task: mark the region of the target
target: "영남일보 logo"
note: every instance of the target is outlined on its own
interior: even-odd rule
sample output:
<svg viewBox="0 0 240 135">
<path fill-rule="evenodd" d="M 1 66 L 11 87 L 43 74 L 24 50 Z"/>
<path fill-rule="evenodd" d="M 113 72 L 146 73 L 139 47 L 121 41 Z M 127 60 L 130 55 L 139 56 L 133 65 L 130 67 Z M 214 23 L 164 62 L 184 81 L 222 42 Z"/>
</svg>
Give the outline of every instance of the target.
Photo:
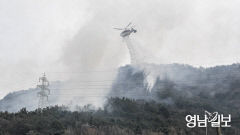
<svg viewBox="0 0 240 135">
<path fill-rule="evenodd" d="M 228 114 L 228 116 L 224 116 L 223 114 L 218 114 L 220 113 L 216 112 L 211 113 L 207 111 L 205 111 L 205 114 L 203 118 L 199 118 L 201 117 L 198 115 L 187 115 L 185 118 L 186 122 L 187 122 L 186 126 L 190 128 L 199 127 L 207 127 L 208 125 L 209 122 L 210 124 L 210 126 L 213 127 L 231 127 L 230 123 L 231 121 L 231 114 Z"/>
</svg>

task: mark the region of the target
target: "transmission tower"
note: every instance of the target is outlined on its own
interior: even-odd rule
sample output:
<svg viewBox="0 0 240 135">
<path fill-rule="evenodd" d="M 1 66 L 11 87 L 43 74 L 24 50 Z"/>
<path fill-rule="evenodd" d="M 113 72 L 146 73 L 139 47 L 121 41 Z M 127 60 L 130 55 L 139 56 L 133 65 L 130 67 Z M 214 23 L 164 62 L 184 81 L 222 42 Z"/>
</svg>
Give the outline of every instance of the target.
<svg viewBox="0 0 240 135">
<path fill-rule="evenodd" d="M 50 89 L 48 88 L 49 86 L 49 82 L 46 77 L 45 72 L 42 77 L 39 78 L 39 80 L 40 84 L 36 86 L 38 87 L 36 88 L 40 88 L 40 90 L 37 94 L 39 98 L 38 107 L 38 108 L 42 109 L 47 106 L 49 105 L 48 100 L 48 95 L 50 95 Z"/>
</svg>

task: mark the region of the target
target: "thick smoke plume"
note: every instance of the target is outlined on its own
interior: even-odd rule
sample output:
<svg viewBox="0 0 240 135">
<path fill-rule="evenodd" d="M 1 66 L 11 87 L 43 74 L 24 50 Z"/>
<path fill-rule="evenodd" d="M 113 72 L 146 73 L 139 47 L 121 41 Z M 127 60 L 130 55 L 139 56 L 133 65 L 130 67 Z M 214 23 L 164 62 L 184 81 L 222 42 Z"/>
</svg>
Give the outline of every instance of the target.
<svg viewBox="0 0 240 135">
<path fill-rule="evenodd" d="M 140 50 L 137 59 L 149 63 L 178 63 L 189 64 L 197 66 L 212 66 L 220 64 L 229 64 L 238 61 L 240 52 L 236 48 L 239 44 L 239 25 L 240 20 L 239 15 L 239 2 L 235 1 L 215 0 L 210 1 L 204 0 L 200 1 L 196 0 L 151 0 L 147 1 L 131 0 L 84 0 L 80 2 L 73 0 L 65 1 L 61 0 L 48 2 L 50 1 L 39 0 L 38 3 L 27 1 L 14 3 L 14 2 L 1 1 L 1 14 L 0 29 L 6 33 L 0 35 L 1 41 L 1 62 L 2 80 L 1 97 L 10 91 L 19 90 L 17 86 L 34 87 L 38 77 L 42 72 L 46 71 L 50 81 L 61 80 L 65 81 L 60 91 L 60 103 L 67 104 L 81 104 L 92 103 L 100 107 L 103 102 L 104 96 L 111 89 L 111 85 L 114 81 L 116 73 L 118 67 L 130 63 L 130 58 L 126 45 L 119 36 L 119 32 L 112 29 L 114 27 L 123 27 L 130 22 L 134 23 L 138 32 L 130 37 L 132 45 L 135 45 L 135 50 Z M 157 79 L 155 73 L 145 69 L 148 80 L 152 85 Z M 156 55 L 150 57 L 146 52 Z M 11 6 L 13 11 L 9 11 L 9 5 Z M 55 6 L 55 2 L 61 5 Z M 149 56 L 151 60 L 146 60 Z M 18 85 L 13 87 L 12 84 Z M 40 9 L 44 9 L 43 13 Z"/>
</svg>

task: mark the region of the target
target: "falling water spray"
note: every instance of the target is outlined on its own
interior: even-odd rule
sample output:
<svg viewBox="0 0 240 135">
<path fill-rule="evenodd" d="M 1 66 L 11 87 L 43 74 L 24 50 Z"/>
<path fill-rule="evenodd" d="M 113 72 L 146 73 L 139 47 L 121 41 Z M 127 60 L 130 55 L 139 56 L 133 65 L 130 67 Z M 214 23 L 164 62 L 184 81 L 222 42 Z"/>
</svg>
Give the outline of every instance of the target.
<svg viewBox="0 0 240 135">
<path fill-rule="evenodd" d="M 139 62 L 137 58 L 136 50 L 129 37 L 128 35 L 127 37 L 123 37 L 124 42 L 126 42 L 127 47 L 129 51 L 130 55 L 131 64 L 135 65 L 138 64 L 139 64 Z"/>
</svg>

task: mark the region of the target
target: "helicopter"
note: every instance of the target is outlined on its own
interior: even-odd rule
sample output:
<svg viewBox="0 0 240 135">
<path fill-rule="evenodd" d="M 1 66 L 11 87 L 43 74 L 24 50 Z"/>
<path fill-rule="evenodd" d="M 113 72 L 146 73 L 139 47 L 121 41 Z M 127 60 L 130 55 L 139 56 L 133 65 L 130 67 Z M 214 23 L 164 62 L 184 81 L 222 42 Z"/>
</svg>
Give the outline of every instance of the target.
<svg viewBox="0 0 240 135">
<path fill-rule="evenodd" d="M 138 31 L 132 27 L 134 26 L 130 27 L 132 28 L 127 28 L 132 24 L 131 22 L 124 28 L 115 28 L 113 29 L 119 30 L 123 30 L 120 34 L 121 37 L 125 37 L 129 36 L 132 32 L 136 33 Z"/>
</svg>

